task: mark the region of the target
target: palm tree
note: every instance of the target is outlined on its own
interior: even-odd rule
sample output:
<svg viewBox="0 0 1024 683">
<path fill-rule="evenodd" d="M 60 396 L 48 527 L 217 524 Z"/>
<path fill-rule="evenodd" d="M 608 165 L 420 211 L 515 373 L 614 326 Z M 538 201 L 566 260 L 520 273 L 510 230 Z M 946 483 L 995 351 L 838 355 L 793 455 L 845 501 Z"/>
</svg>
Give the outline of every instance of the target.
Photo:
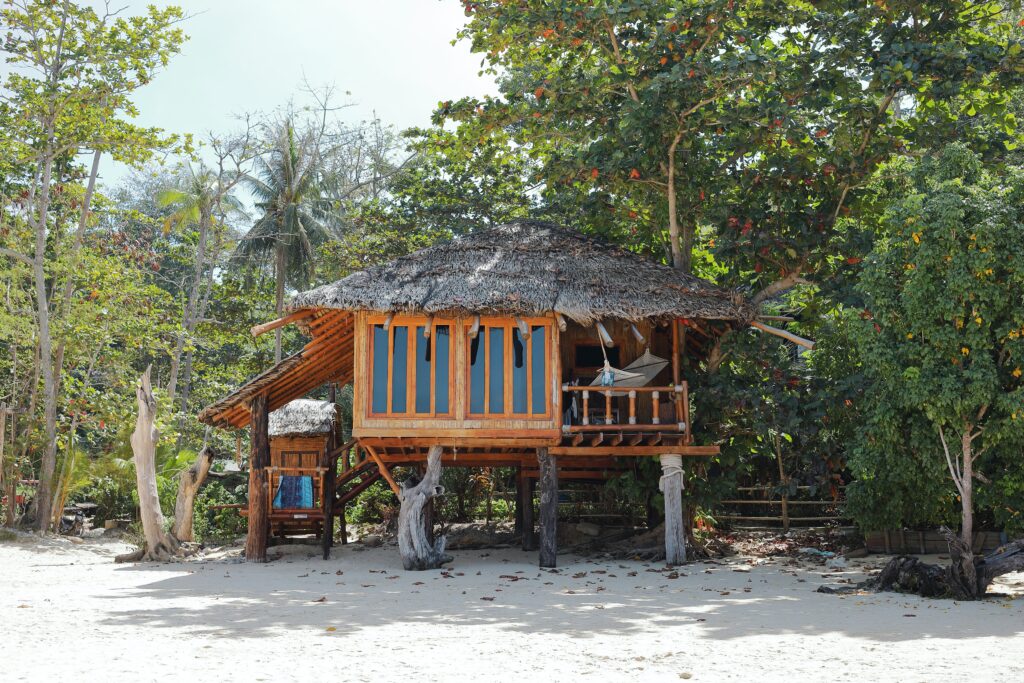
<svg viewBox="0 0 1024 683">
<path fill-rule="evenodd" d="M 254 196 L 256 207 L 264 212 L 239 243 L 232 258 L 236 265 L 265 268 L 271 259 L 276 286 L 276 310 L 279 316 L 283 311 L 286 282 L 296 286 L 306 285 L 312 277 L 317 246 L 333 238 L 334 234 L 329 224 L 329 203 L 321 197 L 323 167 L 319 133 L 313 129 L 300 135 L 289 117 L 274 131 L 269 151 L 255 160 L 254 171 L 244 179 Z M 275 340 L 275 361 L 281 361 L 282 330 L 278 328 Z"/>
<path fill-rule="evenodd" d="M 198 230 L 198 237 L 192 277 L 182 319 L 182 331 L 178 334 L 172 358 L 167 390 L 173 404 L 175 396 L 182 353 L 185 341 L 194 331 L 203 314 L 200 298 L 204 276 L 208 271 L 208 250 L 210 235 L 216 221 L 223 222 L 223 216 L 233 212 L 243 213 L 242 205 L 230 192 L 234 184 L 234 179 L 222 177 L 202 164 L 197 171 L 189 164 L 187 174 L 177 187 L 166 188 L 158 193 L 156 199 L 158 206 L 171 209 L 171 213 L 164 219 L 164 233 L 194 227 Z M 186 369 L 186 375 L 190 374 L 190 361 Z"/>
</svg>

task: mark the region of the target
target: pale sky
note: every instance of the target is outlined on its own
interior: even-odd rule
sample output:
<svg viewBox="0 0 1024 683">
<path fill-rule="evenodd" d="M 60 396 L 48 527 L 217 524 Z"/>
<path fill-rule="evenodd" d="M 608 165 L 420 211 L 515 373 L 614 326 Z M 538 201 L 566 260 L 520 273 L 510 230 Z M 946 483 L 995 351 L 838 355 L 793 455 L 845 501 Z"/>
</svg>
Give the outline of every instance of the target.
<svg viewBox="0 0 1024 683">
<path fill-rule="evenodd" d="M 299 96 L 304 77 L 312 86 L 335 84 L 341 99 L 357 104 L 339 115 L 352 123 L 370 118 L 375 110 L 381 121 L 400 129 L 429 123 L 430 114 L 440 101 L 497 92 L 492 78 L 478 76 L 481 56 L 471 54 L 465 41 L 450 45 L 466 18 L 459 0 L 180 0 L 156 3 L 180 5 L 192 17 L 183 26 L 190 39 L 168 67 L 134 97 L 140 111 L 139 123 L 181 133 L 230 132 L 239 113 L 271 110 Z M 115 183 L 124 172 L 106 161 L 103 176 L 106 183 Z M 125 14 L 139 14 L 151 0 L 127 0 Z"/>
</svg>

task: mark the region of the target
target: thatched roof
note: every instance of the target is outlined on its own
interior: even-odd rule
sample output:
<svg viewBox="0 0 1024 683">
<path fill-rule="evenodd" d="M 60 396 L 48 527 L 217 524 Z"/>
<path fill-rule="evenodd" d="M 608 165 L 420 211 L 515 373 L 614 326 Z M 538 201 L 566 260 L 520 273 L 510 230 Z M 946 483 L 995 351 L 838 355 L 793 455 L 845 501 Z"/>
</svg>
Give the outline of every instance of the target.
<svg viewBox="0 0 1024 683">
<path fill-rule="evenodd" d="M 286 436 L 314 436 L 330 433 L 333 428 L 335 417 L 335 406 L 328 401 L 304 399 L 295 399 L 269 414 L 269 436 L 273 437 Z"/>
<path fill-rule="evenodd" d="M 317 308 L 403 312 L 524 315 L 546 315 L 554 311 L 585 325 L 612 318 L 634 321 L 680 317 L 719 320 L 746 320 L 753 316 L 740 295 L 618 247 L 603 240 L 543 222 L 520 220 L 450 240 L 298 295 L 291 303 L 291 309 Z"/>
</svg>

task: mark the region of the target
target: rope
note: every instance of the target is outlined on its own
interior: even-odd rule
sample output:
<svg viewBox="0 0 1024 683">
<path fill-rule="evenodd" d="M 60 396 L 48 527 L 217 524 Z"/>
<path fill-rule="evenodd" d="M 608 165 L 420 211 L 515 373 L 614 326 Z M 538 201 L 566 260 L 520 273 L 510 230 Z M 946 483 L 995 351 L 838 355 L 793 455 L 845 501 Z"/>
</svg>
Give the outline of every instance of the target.
<svg viewBox="0 0 1024 683">
<path fill-rule="evenodd" d="M 675 454 L 665 454 L 660 456 L 663 473 L 659 480 L 659 490 L 665 493 L 667 481 L 672 477 L 679 475 L 680 489 L 685 488 L 685 483 L 682 466 L 682 456 Z"/>
</svg>

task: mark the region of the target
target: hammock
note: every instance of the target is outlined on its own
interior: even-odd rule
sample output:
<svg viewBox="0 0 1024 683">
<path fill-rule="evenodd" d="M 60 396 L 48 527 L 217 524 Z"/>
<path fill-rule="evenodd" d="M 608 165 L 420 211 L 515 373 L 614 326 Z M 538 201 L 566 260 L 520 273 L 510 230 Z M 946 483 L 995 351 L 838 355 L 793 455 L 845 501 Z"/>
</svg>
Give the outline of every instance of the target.
<svg viewBox="0 0 1024 683">
<path fill-rule="evenodd" d="M 650 384 L 669 361 L 665 359 L 652 354 L 648 348 L 641 356 L 621 370 L 613 367 L 606 360 L 604 369 L 598 375 L 591 384 L 591 386 L 640 387 Z M 624 396 L 626 392 L 613 392 L 613 396 Z"/>
<path fill-rule="evenodd" d="M 274 509 L 309 509 L 313 507 L 312 477 L 307 475 L 302 476 L 282 475 L 272 504 Z"/>
</svg>

